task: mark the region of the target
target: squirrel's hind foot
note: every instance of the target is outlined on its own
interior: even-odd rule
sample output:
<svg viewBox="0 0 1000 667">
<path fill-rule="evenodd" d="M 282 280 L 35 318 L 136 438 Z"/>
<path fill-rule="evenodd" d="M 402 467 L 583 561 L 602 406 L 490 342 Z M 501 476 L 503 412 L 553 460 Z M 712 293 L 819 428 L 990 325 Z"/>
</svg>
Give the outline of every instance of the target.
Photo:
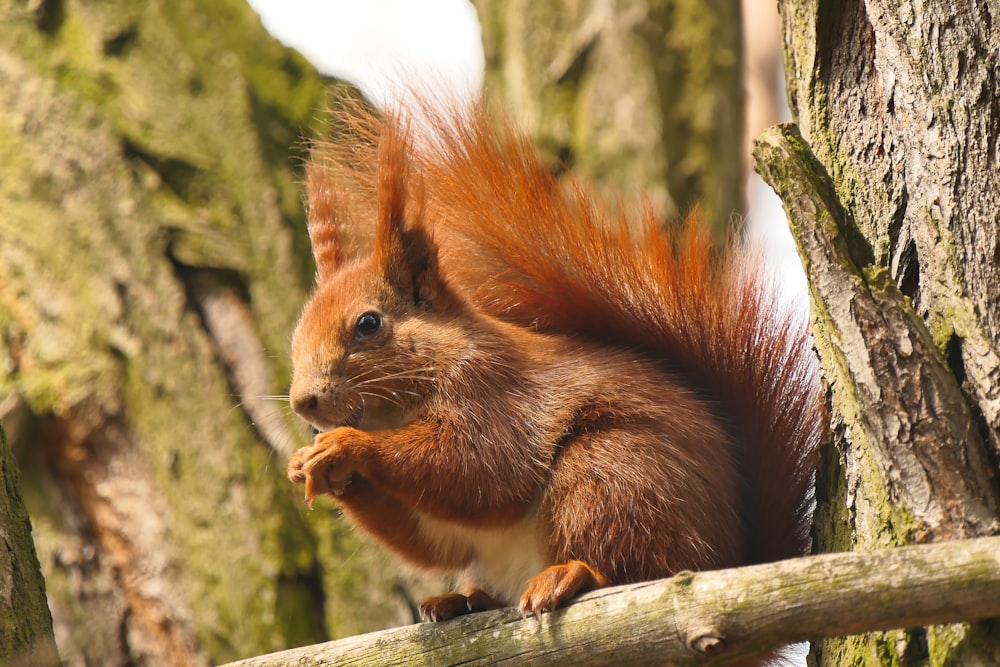
<svg viewBox="0 0 1000 667">
<path fill-rule="evenodd" d="M 483 591 L 477 589 L 468 595 L 453 593 L 428 598 L 419 606 L 421 620 L 433 622 L 448 620 L 465 614 L 502 608 L 508 605 L 497 600 Z"/>
</svg>

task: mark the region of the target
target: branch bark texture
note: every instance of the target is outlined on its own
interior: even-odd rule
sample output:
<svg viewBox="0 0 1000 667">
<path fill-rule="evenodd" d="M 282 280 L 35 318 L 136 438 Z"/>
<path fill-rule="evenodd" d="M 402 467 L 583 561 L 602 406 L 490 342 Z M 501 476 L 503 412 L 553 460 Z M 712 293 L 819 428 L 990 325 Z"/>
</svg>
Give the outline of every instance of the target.
<svg viewBox="0 0 1000 667">
<path fill-rule="evenodd" d="M 731 570 L 682 574 L 670 579 L 607 589 L 589 594 L 562 610 L 523 620 L 515 609 L 477 614 L 443 623 L 415 625 L 235 662 L 225 667 L 271 667 L 337 665 L 543 665 L 664 665 L 725 664 L 790 642 L 861 631 L 1000 616 L 1000 537 L 933 545 L 811 557 Z"/>
</svg>

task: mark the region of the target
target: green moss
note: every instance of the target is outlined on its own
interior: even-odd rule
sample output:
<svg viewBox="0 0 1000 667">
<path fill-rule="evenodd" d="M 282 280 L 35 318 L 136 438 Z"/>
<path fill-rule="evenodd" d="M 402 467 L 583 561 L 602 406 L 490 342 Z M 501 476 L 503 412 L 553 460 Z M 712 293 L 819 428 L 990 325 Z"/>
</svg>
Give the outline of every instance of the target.
<svg viewBox="0 0 1000 667">
<path fill-rule="evenodd" d="M 898 667 L 898 661 L 894 660 L 892 655 L 882 651 L 874 649 L 869 643 L 869 637 L 865 635 L 855 635 L 848 637 L 839 637 L 826 640 L 823 645 L 822 664 L 839 667 Z"/>
<path fill-rule="evenodd" d="M 969 636 L 970 626 L 966 624 L 935 626 L 928 628 L 927 636 L 928 664 L 941 667 L 964 664 L 957 659 L 955 648 Z"/>
<path fill-rule="evenodd" d="M 934 666 L 944 665 L 957 667 L 990 659 L 994 663 L 1000 663 L 1000 619 L 990 619 L 971 625 L 956 625 L 935 627 L 930 629 L 928 640 L 930 652 L 930 664 Z"/>
</svg>

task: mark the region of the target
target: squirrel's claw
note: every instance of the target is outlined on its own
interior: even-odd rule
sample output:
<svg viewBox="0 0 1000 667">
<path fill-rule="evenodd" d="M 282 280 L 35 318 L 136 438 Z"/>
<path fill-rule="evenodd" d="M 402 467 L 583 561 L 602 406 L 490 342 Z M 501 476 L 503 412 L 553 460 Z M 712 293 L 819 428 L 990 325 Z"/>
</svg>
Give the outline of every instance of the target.
<svg viewBox="0 0 1000 667">
<path fill-rule="evenodd" d="M 450 619 L 461 615 L 502 608 L 505 604 L 479 589 L 474 589 L 467 595 L 456 593 L 450 593 L 426 599 L 420 606 L 419 610 L 421 619 L 425 621 L 436 622 Z"/>
<path fill-rule="evenodd" d="M 313 503 L 317 494 L 314 488 L 313 478 L 311 475 L 307 475 L 305 479 L 305 498 L 306 504 L 309 509 L 313 509 Z"/>
<path fill-rule="evenodd" d="M 539 616 L 544 612 L 553 611 L 571 598 L 580 593 L 608 586 L 608 579 L 583 562 L 576 559 L 567 563 L 550 566 L 531 579 L 519 603 L 519 608 L 523 617 Z"/>
</svg>

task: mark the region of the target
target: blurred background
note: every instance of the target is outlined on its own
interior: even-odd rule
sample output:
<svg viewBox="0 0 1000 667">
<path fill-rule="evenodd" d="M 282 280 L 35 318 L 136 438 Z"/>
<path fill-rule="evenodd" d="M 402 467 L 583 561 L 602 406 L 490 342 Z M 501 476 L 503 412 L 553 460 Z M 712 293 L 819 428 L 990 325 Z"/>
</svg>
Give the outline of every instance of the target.
<svg viewBox="0 0 1000 667">
<path fill-rule="evenodd" d="M 325 132 L 322 111 L 334 91 L 354 85 L 376 105 L 392 99 L 401 77 L 488 95 L 530 133 L 554 169 L 565 164 L 611 191 L 648 198 L 666 218 L 683 212 L 697 201 L 720 230 L 733 218 L 749 220 L 748 234 L 765 238 L 778 278 L 791 299 L 802 297 L 805 284 L 777 200 L 750 170 L 749 142 L 762 128 L 786 118 L 778 26 L 774 1 L 633 2 L 550 0 L 325 1 L 278 0 L 154 1 L 0 0 L 0 368 L 0 420 L 16 456 L 62 658 L 67 665 L 205 665 L 411 622 L 414 601 L 447 585 L 409 572 L 338 520 L 335 504 L 320 498 L 310 513 L 283 473 L 288 455 L 309 438 L 287 406 L 289 336 L 313 280 L 300 185 L 304 141 Z"/>
</svg>

